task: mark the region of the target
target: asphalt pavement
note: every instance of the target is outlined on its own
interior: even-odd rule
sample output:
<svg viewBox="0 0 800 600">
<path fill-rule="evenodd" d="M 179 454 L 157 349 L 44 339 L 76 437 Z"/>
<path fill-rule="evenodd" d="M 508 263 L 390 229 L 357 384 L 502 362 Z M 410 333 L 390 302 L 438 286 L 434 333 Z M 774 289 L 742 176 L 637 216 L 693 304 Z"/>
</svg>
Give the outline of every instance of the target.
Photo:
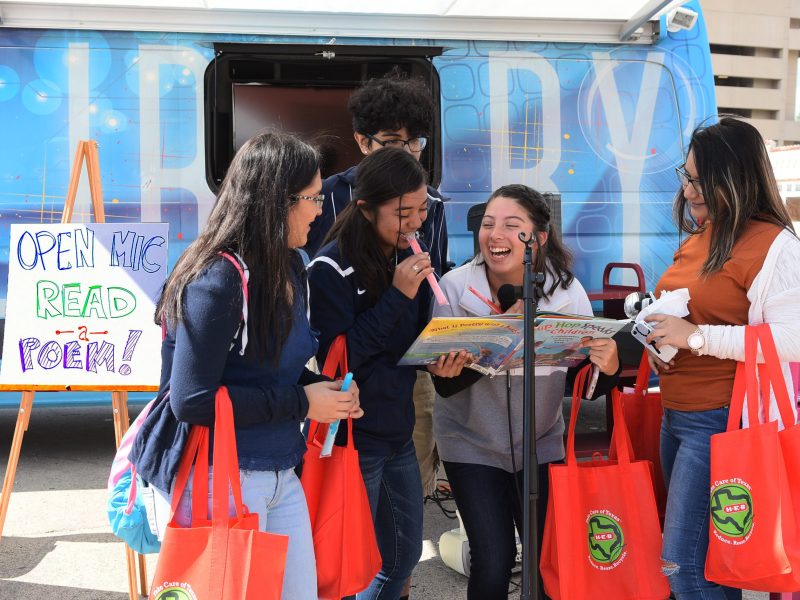
<svg viewBox="0 0 800 600">
<path fill-rule="evenodd" d="M 124 546 L 110 531 L 105 512 L 106 482 L 114 452 L 114 431 L 110 398 L 107 406 L 50 408 L 34 406 L 28 431 L 24 437 L 16 479 L 0 545 L 0 600 L 128 600 Z M 457 527 L 457 522 L 445 516 L 436 503 L 428 502 L 425 507 L 424 544 L 422 559 L 415 572 L 411 597 L 416 600 L 453 600 L 466 598 L 466 578 L 445 565 L 439 555 L 438 541 L 443 533 Z M 0 477 L 4 476 L 17 416 L 15 409 L 0 409 Z M 588 405 L 581 427 L 598 431 L 605 419 L 602 402 Z M 745 593 L 746 600 L 767 600 L 768 594 Z M 155 555 L 148 556 L 148 574 L 153 575 Z M 138 407 L 131 407 L 131 418 L 135 417 Z M 508 597 L 519 598 L 518 589 Z M 454 509 L 452 501 L 444 505 Z"/>
</svg>

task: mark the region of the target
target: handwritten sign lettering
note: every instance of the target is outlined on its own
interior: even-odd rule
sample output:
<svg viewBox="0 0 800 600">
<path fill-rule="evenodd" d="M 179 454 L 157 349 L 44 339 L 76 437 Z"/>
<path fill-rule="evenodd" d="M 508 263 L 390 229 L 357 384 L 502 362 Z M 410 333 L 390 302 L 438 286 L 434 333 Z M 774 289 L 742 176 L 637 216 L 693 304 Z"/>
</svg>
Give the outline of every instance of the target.
<svg viewBox="0 0 800 600">
<path fill-rule="evenodd" d="M 159 381 L 161 330 L 153 321 L 155 302 L 167 274 L 167 224 L 107 224 L 11 225 L 7 310 L 1 378 L 4 383 L 59 386 L 82 385 L 156 385 Z"/>
</svg>

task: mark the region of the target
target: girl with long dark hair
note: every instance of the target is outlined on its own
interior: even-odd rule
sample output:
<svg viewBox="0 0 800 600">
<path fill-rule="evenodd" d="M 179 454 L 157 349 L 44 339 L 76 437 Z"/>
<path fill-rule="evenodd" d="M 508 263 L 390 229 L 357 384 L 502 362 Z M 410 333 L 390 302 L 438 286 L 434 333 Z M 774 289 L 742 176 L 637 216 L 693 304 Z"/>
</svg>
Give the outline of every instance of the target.
<svg viewBox="0 0 800 600">
<path fill-rule="evenodd" d="M 141 478 L 153 484 L 162 503 L 166 504 L 183 448 L 180 433 L 189 425 L 214 425 L 216 390 L 226 385 L 233 407 L 243 503 L 258 516 L 261 529 L 290 536 L 282 597 L 288 600 L 317 599 L 314 553 L 306 501 L 294 469 L 301 461 L 306 447 L 299 425 L 307 417 L 324 422 L 360 415 L 357 387 L 340 393 L 340 385 L 309 372 L 304 365 L 316 353 L 317 343 L 307 319 L 306 287 L 302 261 L 295 249 L 305 243 L 310 224 L 319 213 L 321 183 L 318 154 L 313 148 L 288 134 L 262 133 L 247 141 L 234 157 L 204 231 L 182 254 L 165 285 L 154 317 L 167 328 L 162 348 L 161 396 L 169 392 L 168 403 L 152 427 L 139 433 L 144 445 L 131 454 Z M 187 488 L 175 517 L 180 525 L 191 523 L 191 495 Z M 250 272 L 246 291 L 238 269 Z"/>
<path fill-rule="evenodd" d="M 333 339 L 341 334 L 346 334 L 349 366 L 363 393 L 365 416 L 354 424 L 354 439 L 373 515 L 383 567 L 371 584 L 358 598 L 397 600 L 419 559 L 422 547 L 422 489 L 412 436 L 414 425 L 413 389 L 416 379 L 416 368 L 396 365 L 428 320 L 430 293 L 426 277 L 434 271 L 428 253 L 413 254 L 407 236 L 414 236 L 427 217 L 428 203 L 425 170 L 412 155 L 397 147 L 377 150 L 360 162 L 352 201 L 340 214 L 325 243 L 309 266 L 312 326 L 320 331 L 320 357 L 324 357 Z M 443 357 L 428 370 L 446 378 L 460 372 L 467 357 L 463 352 Z"/>
</svg>

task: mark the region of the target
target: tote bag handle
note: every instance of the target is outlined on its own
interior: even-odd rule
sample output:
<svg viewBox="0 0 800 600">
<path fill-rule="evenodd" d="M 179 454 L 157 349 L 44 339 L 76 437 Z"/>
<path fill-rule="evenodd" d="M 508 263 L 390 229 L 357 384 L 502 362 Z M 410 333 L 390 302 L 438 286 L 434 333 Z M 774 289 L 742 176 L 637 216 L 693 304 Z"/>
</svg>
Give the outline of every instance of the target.
<svg viewBox="0 0 800 600">
<path fill-rule="evenodd" d="M 575 429 L 581 401 L 581 392 L 586 382 L 588 373 L 591 367 L 588 365 L 578 372 L 573 383 L 573 395 L 568 430 L 566 449 L 566 464 L 577 464 L 577 459 L 575 453 Z"/>
<path fill-rule="evenodd" d="M 206 451 L 205 455 L 206 469 L 207 474 L 207 460 L 208 448 L 207 437 L 209 433 L 209 427 L 196 425 L 191 428 L 179 465 L 175 478 L 172 492 L 172 496 L 170 520 L 172 520 L 180 502 L 181 497 L 185 490 L 192 467 L 199 454 L 199 450 L 201 446 L 205 446 Z M 196 478 L 193 481 L 193 487 L 198 482 Z"/>
<path fill-rule="evenodd" d="M 346 338 L 346 334 L 340 334 L 335 338 L 330 347 L 323 366 L 322 374 L 336 380 L 338 372 L 339 378 L 343 378 L 345 374 L 349 371 L 348 366 Z M 308 436 L 309 442 L 321 447 L 323 443 L 328 430 L 328 425 L 324 425 L 309 418 L 309 432 Z M 347 438 L 347 448 L 354 449 L 352 418 L 347 418 L 348 433 Z"/>
<path fill-rule="evenodd" d="M 576 376 L 573 386 L 573 395 L 566 451 L 566 464 L 571 465 L 577 465 L 577 458 L 575 452 L 575 430 L 581 402 L 581 394 L 592 366 L 587 364 Z M 618 463 L 630 463 L 632 459 L 631 444 L 619 396 L 615 391 L 611 396 L 615 433 L 613 438 Z"/>
<path fill-rule="evenodd" d="M 234 424 L 234 419 L 232 405 L 227 388 L 223 386 L 218 388 L 215 400 L 215 408 L 216 412 L 214 434 L 214 446 L 213 450 L 214 466 L 212 481 L 212 520 L 215 528 L 222 527 L 227 531 L 227 524 L 229 517 L 229 495 L 233 496 L 236 514 L 239 519 L 247 512 L 243 505 Z"/>
<path fill-rule="evenodd" d="M 634 391 L 637 396 L 642 396 L 647 389 L 650 369 L 648 359 L 648 352 L 645 350 L 642 356 L 637 374 Z"/>
<path fill-rule="evenodd" d="M 765 402 L 769 403 L 769 384 L 771 383 L 776 399 L 777 406 L 785 427 L 795 423 L 795 418 L 780 366 L 780 362 L 769 326 L 765 324 L 756 326 L 745 326 L 745 361 L 738 363 L 729 411 L 727 431 L 739 430 L 745 397 L 747 398 L 748 421 L 754 425 L 760 422 L 759 393 L 757 373 L 760 375 L 762 392 Z M 759 341 L 765 362 L 759 365 L 757 359 Z"/>
<path fill-rule="evenodd" d="M 220 513 L 224 525 L 228 519 L 229 494 L 233 495 L 237 518 L 248 512 L 242 501 L 232 408 L 227 388 L 219 387 L 215 399 L 214 456 L 214 483 L 212 489 L 212 520 L 214 520 L 214 497 L 221 493 L 220 503 L 225 509 Z M 192 482 L 192 523 L 195 527 L 208 518 L 207 500 L 208 496 L 210 427 L 195 425 L 191 430 L 178 468 L 172 494 L 171 519 L 176 512 L 193 466 L 194 470 Z"/>
<path fill-rule="evenodd" d="M 745 360 L 737 364 L 731 400 L 729 407 L 729 416 L 726 431 L 739 430 L 742 417 L 745 396 L 750 396 L 747 368 L 755 369 L 755 364 L 757 348 L 757 339 L 754 329 L 750 326 L 745 326 Z M 755 424 L 759 423 L 758 408 L 758 398 L 757 393 L 753 396 L 753 400 L 748 402 L 748 422 Z"/>
<path fill-rule="evenodd" d="M 333 341 L 328 351 L 322 370 L 322 374 L 335 379 L 337 372 L 342 378 L 348 371 L 348 362 L 347 355 L 346 338 L 345 334 L 339 334 Z"/>
<path fill-rule="evenodd" d="M 756 332 L 758 336 L 764 362 L 758 365 L 759 376 L 762 386 L 762 400 L 767 405 L 766 414 L 769 415 L 769 398 L 770 383 L 784 427 L 790 427 L 796 423 L 796 418 L 783 373 L 780 360 L 771 330 L 768 324 L 756 326 Z"/>
</svg>

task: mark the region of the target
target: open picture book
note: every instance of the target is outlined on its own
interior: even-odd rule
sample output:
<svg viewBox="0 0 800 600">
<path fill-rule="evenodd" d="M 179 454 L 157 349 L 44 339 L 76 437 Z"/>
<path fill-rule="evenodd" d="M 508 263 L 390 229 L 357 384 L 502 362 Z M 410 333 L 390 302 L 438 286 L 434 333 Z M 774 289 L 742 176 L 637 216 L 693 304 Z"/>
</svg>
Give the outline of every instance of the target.
<svg viewBox="0 0 800 600">
<path fill-rule="evenodd" d="M 462 350 L 469 352 L 475 359 L 468 367 L 490 376 L 522 366 L 524 345 L 523 315 L 499 315 L 482 317 L 437 317 L 431 320 L 399 362 L 398 365 L 424 365 L 434 363 L 441 355 Z M 588 357 L 589 350 L 579 347 L 582 340 L 589 338 L 611 338 L 631 321 L 627 319 L 620 320 L 543 311 L 537 313 L 534 321 L 535 365 L 544 366 L 572 367 L 578 365 Z"/>
</svg>

